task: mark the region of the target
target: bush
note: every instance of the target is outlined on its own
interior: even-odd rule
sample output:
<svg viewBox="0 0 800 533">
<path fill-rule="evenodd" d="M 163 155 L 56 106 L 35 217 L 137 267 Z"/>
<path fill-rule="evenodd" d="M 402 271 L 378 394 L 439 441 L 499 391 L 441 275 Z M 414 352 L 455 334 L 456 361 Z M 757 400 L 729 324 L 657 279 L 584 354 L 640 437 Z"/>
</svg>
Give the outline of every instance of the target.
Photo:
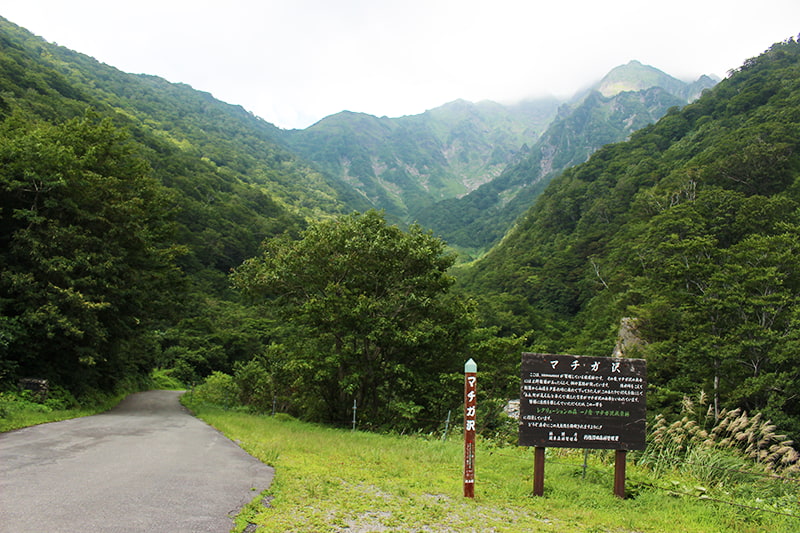
<svg viewBox="0 0 800 533">
<path fill-rule="evenodd" d="M 155 369 L 151 374 L 152 388 L 159 390 L 184 390 L 187 388 L 183 382 L 175 376 L 177 370 L 173 369 Z"/>
<path fill-rule="evenodd" d="M 0 392 L 0 417 L 5 418 L 9 417 L 21 412 L 35 412 L 48 413 L 52 411 L 52 408 L 44 404 L 35 402 L 31 399 L 31 395 L 29 391 L 22 391 L 18 393 L 4 392 Z"/>
<path fill-rule="evenodd" d="M 233 380 L 238 390 L 238 400 L 240 404 L 248 407 L 257 412 L 264 413 L 271 411 L 274 395 L 272 379 L 264 366 L 258 361 L 254 359 L 245 363 L 237 362 L 234 367 L 234 373 Z"/>
<path fill-rule="evenodd" d="M 59 386 L 52 386 L 49 391 L 47 399 L 42 403 L 51 409 L 56 410 L 74 409 L 80 407 L 81 404 L 71 392 L 64 388 Z"/>
<path fill-rule="evenodd" d="M 800 470 L 800 455 L 786 435 L 777 433 L 775 425 L 769 420 L 765 420 L 759 412 L 752 416 L 740 409 L 722 411 L 717 421 L 710 411 L 697 422 L 697 413 L 691 400 L 684 398 L 684 417 L 671 423 L 662 415 L 657 415 L 650 429 L 647 448 L 641 456 L 640 463 L 649 466 L 656 472 L 670 469 L 679 462 L 691 460 L 695 464 L 705 465 L 720 463 L 736 464 L 745 461 L 776 474 L 787 475 L 797 475 Z"/>
<path fill-rule="evenodd" d="M 225 408 L 229 408 L 237 405 L 239 393 L 238 388 L 232 376 L 218 371 L 215 371 L 200 385 L 194 390 L 194 400 L 220 406 Z"/>
</svg>

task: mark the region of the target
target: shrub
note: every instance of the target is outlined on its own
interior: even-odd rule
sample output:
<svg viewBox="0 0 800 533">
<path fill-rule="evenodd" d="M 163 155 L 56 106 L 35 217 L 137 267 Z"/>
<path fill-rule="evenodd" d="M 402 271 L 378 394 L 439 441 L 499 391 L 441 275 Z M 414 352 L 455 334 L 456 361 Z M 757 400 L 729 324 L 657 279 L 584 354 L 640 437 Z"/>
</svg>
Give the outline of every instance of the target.
<svg viewBox="0 0 800 533">
<path fill-rule="evenodd" d="M 237 362 L 234 367 L 234 374 L 233 379 L 238 391 L 238 400 L 240 404 L 248 407 L 257 412 L 265 413 L 271 411 L 274 395 L 272 378 L 264 366 L 258 361 L 254 359 L 245 363 Z"/>
<path fill-rule="evenodd" d="M 175 376 L 177 370 L 173 369 L 154 369 L 151 375 L 152 384 L 153 388 L 160 390 L 182 390 L 186 389 L 185 384 Z"/>
<path fill-rule="evenodd" d="M 202 402 L 220 406 L 226 408 L 234 407 L 237 403 L 239 391 L 232 376 L 218 371 L 216 371 L 206 378 L 204 382 L 195 389 L 194 394 L 196 400 Z"/>
<path fill-rule="evenodd" d="M 737 462 L 729 456 L 711 453 L 712 450 L 724 451 L 752 461 L 770 472 L 787 475 L 800 473 L 800 454 L 795 450 L 793 442 L 784 435 L 776 433 L 776 427 L 759 413 L 752 416 L 740 409 L 722 411 L 717 421 L 709 411 L 699 424 L 694 418 L 694 407 L 690 399 L 684 399 L 683 418 L 671 423 L 662 415 L 658 415 L 651 427 L 648 447 L 642 455 L 640 463 L 650 465 L 656 471 L 672 466 L 677 461 L 693 457 L 693 463 L 701 457 L 710 462 Z M 709 430 L 704 429 L 703 425 L 711 425 Z"/>
</svg>

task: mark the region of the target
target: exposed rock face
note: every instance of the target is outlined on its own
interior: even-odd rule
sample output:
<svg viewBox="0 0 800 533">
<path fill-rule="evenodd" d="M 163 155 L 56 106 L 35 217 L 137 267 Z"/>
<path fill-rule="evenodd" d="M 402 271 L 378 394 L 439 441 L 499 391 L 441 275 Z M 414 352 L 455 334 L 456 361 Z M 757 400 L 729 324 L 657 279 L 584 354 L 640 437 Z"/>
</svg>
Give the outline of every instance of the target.
<svg viewBox="0 0 800 533">
<path fill-rule="evenodd" d="M 617 342 L 613 351 L 613 357 L 628 357 L 634 349 L 645 344 L 645 342 L 640 336 L 638 331 L 639 325 L 639 319 L 630 317 L 624 317 L 621 319 Z"/>
<path fill-rule="evenodd" d="M 520 402 L 519 398 L 514 400 L 509 400 L 504 408 L 504 412 L 511 418 L 519 420 L 520 414 Z"/>
</svg>

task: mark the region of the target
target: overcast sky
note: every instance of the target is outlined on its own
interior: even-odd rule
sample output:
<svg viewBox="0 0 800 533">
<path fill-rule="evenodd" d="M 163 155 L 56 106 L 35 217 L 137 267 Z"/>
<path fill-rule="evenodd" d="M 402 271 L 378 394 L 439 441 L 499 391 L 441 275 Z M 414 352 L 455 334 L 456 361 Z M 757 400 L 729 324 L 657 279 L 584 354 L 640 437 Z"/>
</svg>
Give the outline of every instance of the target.
<svg viewBox="0 0 800 533">
<path fill-rule="evenodd" d="M 130 73 L 153 74 L 203 90 L 228 103 L 237 104 L 281 128 L 303 128 L 328 115 L 347 110 L 392 117 L 417 114 L 459 98 L 476 102 L 485 99 L 503 102 L 548 94 L 566 97 L 598 79 L 614 67 L 635 59 L 687 81 L 708 73 L 722 77 L 774 43 L 800 34 L 800 0 L 672 0 L 660 2 L 637 0 L 147 0 L 0 0 L 0 16 L 42 37 Z"/>
</svg>

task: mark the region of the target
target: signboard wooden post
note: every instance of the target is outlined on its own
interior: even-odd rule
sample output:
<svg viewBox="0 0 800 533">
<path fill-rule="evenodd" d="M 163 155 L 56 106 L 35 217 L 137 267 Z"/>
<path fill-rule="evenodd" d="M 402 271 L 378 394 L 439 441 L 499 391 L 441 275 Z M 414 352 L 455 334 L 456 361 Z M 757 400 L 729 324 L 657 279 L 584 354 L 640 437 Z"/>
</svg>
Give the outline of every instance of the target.
<svg viewBox="0 0 800 533">
<path fill-rule="evenodd" d="M 464 497 L 474 498 L 475 470 L 475 444 L 476 422 L 476 411 L 477 403 L 476 398 L 477 370 L 477 366 L 472 358 L 465 365 L 465 396 L 464 403 L 465 407 L 464 424 L 465 447 L 464 460 Z"/>
<path fill-rule="evenodd" d="M 637 359 L 522 353 L 519 446 L 535 446 L 534 483 L 534 495 L 542 496 L 544 482 L 544 448 L 549 447 L 561 447 L 616 450 L 614 494 L 624 498 L 626 451 L 645 448 L 645 415 L 646 365 L 644 360 Z"/>
</svg>

